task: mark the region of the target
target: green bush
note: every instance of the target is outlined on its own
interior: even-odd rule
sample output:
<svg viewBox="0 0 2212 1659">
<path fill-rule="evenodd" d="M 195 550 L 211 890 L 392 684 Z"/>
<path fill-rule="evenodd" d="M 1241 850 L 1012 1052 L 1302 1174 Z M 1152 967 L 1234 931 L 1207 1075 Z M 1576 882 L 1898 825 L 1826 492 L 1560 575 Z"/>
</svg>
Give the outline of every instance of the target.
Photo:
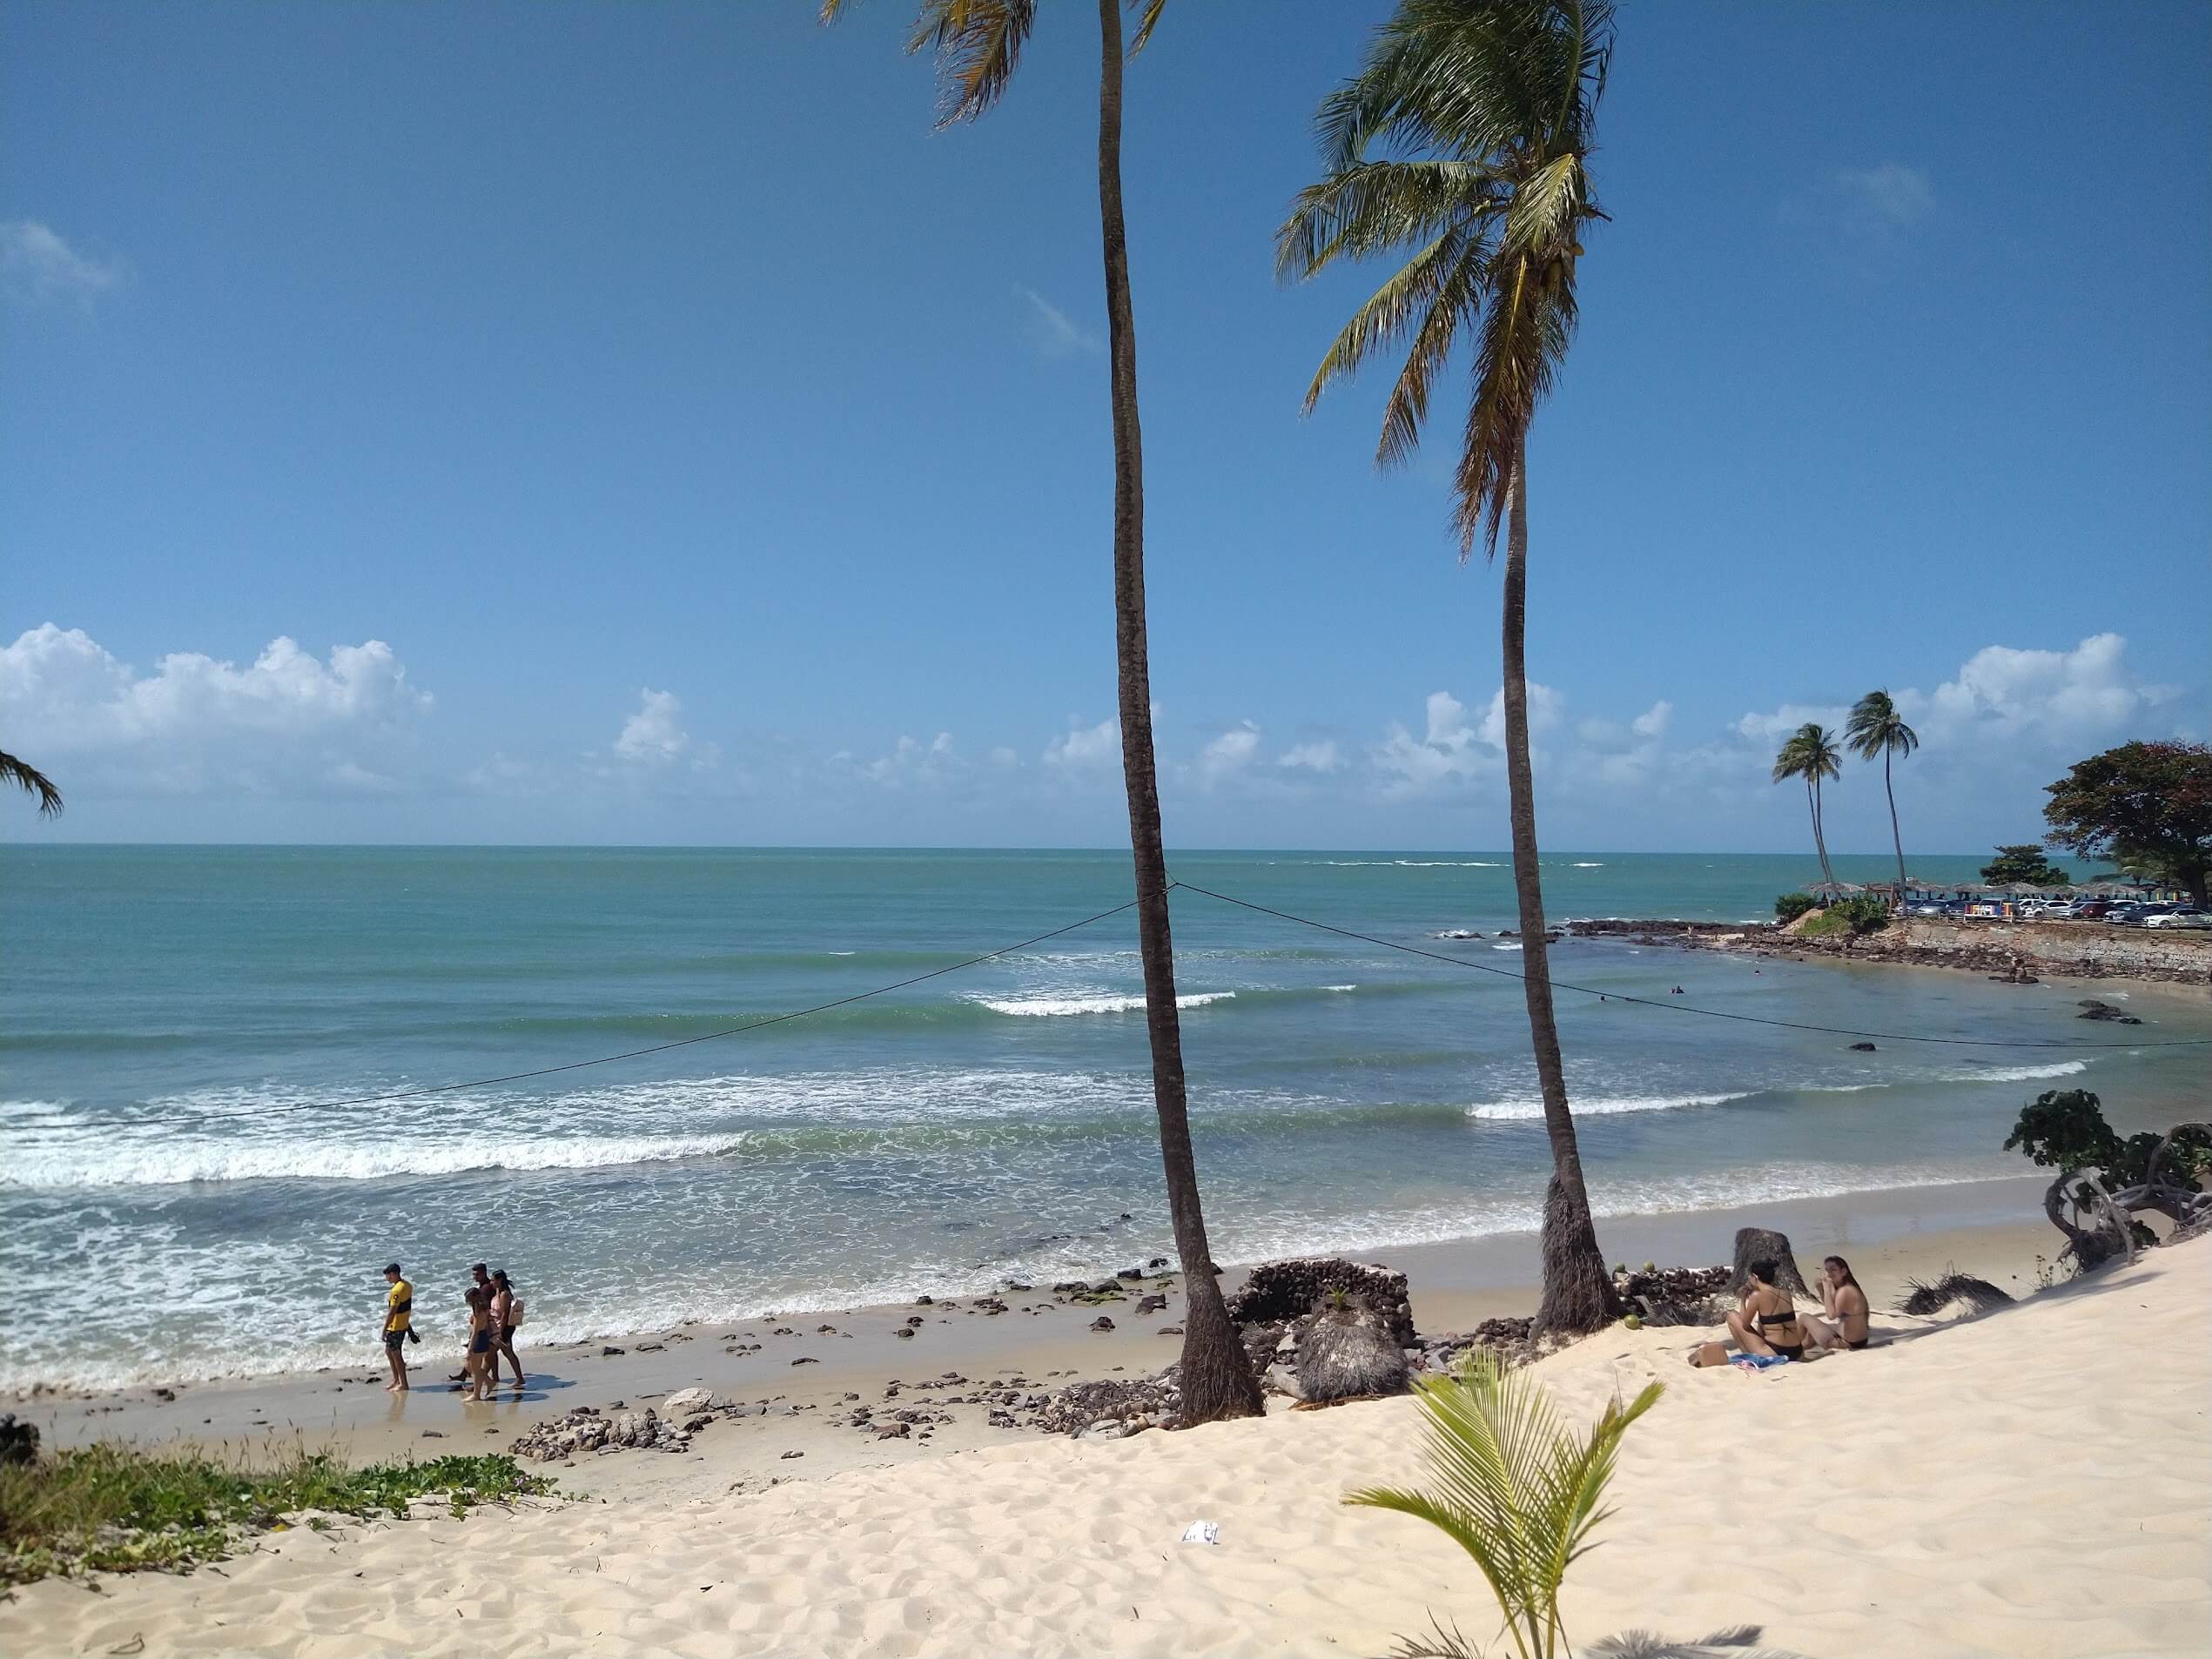
<svg viewBox="0 0 2212 1659">
<path fill-rule="evenodd" d="M 179 1570 L 229 1555 L 241 1535 L 285 1526 L 285 1516 L 313 1510 L 365 1518 L 406 1514 L 410 1501 L 423 1494 L 446 1497 L 456 1516 L 476 1504 L 546 1493 L 552 1481 L 524 1472 L 508 1455 L 460 1456 L 350 1468 L 329 1453 L 300 1451 L 262 1468 L 197 1454 L 157 1457 L 124 1446 L 98 1444 L 60 1452 L 26 1466 L 0 1466 L 0 1583 L 26 1582 L 57 1572 Z"/>
<path fill-rule="evenodd" d="M 1811 894 L 1802 891 L 1793 891 L 1778 896 L 1774 902 L 1774 910 L 1778 923 L 1785 925 L 1816 907 L 1817 902 Z"/>
<path fill-rule="evenodd" d="M 1840 915 L 1853 935 L 1865 934 L 1880 930 L 1888 924 L 1890 915 L 1887 901 L 1871 894 L 1859 894 L 1842 900 L 1829 907 L 1831 915 Z"/>
</svg>

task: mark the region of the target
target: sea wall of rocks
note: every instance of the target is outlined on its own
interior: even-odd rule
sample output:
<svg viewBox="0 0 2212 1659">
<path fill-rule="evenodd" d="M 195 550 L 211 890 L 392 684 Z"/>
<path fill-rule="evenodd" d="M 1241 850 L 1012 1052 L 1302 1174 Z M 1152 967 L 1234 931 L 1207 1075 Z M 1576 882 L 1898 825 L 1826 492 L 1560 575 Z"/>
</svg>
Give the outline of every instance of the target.
<svg viewBox="0 0 2212 1659">
<path fill-rule="evenodd" d="M 1568 924 L 1572 937 L 1625 939 L 1642 944 L 1949 968 L 2016 980 L 2030 977 L 2121 978 L 2212 985 L 2212 931 L 2115 928 L 2101 923 L 2054 920 L 2009 922 L 1977 918 L 1907 917 L 1872 935 L 1804 937 L 1769 925 L 1617 918 Z"/>
</svg>

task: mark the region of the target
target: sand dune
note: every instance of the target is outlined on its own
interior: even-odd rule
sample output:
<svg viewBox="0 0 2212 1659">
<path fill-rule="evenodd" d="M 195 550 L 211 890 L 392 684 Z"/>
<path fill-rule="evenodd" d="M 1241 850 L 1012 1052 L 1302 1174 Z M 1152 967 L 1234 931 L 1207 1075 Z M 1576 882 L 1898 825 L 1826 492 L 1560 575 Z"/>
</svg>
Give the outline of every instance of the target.
<svg viewBox="0 0 2212 1659">
<path fill-rule="evenodd" d="M 1351 1485 L 1415 1476 L 1415 1409 L 1400 1400 L 1113 1443 L 1029 1442 L 710 1501 L 544 1504 L 526 1513 L 279 1535 L 217 1574 L 36 1584 L 0 1610 L 0 1649 L 104 1654 L 144 1638 L 145 1653 L 409 1654 L 1378 1654 L 1435 1611 L 1487 1642 L 1496 1611 L 1469 1563 L 1415 1521 L 1338 1504 Z M 1636 1625 L 1681 1634 L 1755 1621 L 1775 1643 L 1814 1656 L 2198 1654 L 2211 1625 L 2212 1353 L 2197 1323 L 2212 1292 L 2212 1245 L 2183 1246 L 1993 1317 L 1939 1329 L 1877 1318 L 1901 1335 L 1888 1347 L 1759 1375 L 1685 1369 L 1680 1333 L 1613 1332 L 1544 1362 L 1544 1376 L 1577 1416 L 1657 1375 L 1668 1396 L 1630 1435 L 1615 1493 L 1621 1511 L 1570 1582 L 1570 1633 L 1583 1640 Z M 1218 1548 L 1178 1542 L 1187 1521 L 1218 1521 Z"/>
</svg>

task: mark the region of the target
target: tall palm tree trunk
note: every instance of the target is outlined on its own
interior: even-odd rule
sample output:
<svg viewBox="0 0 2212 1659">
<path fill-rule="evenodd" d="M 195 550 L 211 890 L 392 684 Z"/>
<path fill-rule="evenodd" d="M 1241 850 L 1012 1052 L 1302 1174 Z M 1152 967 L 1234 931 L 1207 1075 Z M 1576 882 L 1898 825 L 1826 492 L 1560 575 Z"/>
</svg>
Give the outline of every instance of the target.
<svg viewBox="0 0 2212 1659">
<path fill-rule="evenodd" d="M 1818 864 L 1824 882 L 1833 883 L 1833 877 L 1825 850 L 1815 779 L 1809 772 L 1806 776 L 1809 814 L 1815 839 Z"/>
<path fill-rule="evenodd" d="M 1593 1331 L 1611 1321 L 1615 1310 L 1611 1284 L 1597 1242 L 1565 1084 L 1549 972 L 1530 765 L 1525 662 L 1525 569 L 1528 539 L 1524 447 L 1516 457 L 1503 594 L 1503 689 L 1513 863 L 1522 939 L 1527 1011 L 1554 1167 L 1546 1191 L 1540 1239 L 1544 1284 L 1536 1320 L 1540 1328 L 1569 1332 Z"/>
<path fill-rule="evenodd" d="M 1813 802 L 1814 828 L 1819 860 L 1825 880 L 1833 885 L 1836 881 L 1832 863 L 1825 844 L 1824 805 L 1819 777 L 1816 773 L 1813 781 Z"/>
<path fill-rule="evenodd" d="M 1904 903 L 1906 877 L 1892 778 L 1892 750 L 1885 746 L 1884 754 L 1885 787 L 1893 823 L 1893 836 L 1898 870 L 1898 902 L 1900 906 Z"/>
<path fill-rule="evenodd" d="M 1154 1091 L 1170 1212 L 1185 1281 L 1186 1306 L 1180 1384 L 1185 1420 L 1193 1423 L 1259 1414 L 1263 1405 L 1247 1358 L 1227 1311 L 1211 1259 L 1189 1130 L 1152 727 L 1143 558 L 1141 453 L 1133 317 L 1120 174 L 1123 44 L 1120 0 L 1099 0 L 1102 32 L 1099 155 L 1099 193 L 1109 332 L 1112 424 L 1114 452 L 1114 578 L 1119 715 Z"/>
</svg>

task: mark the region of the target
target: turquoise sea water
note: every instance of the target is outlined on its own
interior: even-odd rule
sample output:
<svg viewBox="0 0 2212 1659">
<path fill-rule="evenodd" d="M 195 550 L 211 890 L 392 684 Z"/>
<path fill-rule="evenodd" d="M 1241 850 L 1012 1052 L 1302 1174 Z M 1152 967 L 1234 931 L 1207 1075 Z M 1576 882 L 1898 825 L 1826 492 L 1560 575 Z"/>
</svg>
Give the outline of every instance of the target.
<svg viewBox="0 0 2212 1659">
<path fill-rule="evenodd" d="M 341 1098 L 535 1069 L 710 1031 L 902 979 L 1105 909 L 1130 896 L 1125 853 L 559 850 L 15 848 L 0 890 L 0 1260 L 15 1311 L 0 1385 L 213 1374 L 360 1360 L 389 1257 L 434 1286 L 487 1258 L 515 1273 L 542 1340 L 1069 1276 L 1167 1251 L 1133 928 L 1126 915 L 1008 958 L 815 1017 L 615 1065 L 391 1104 L 328 1105 Z M 1532 1226 L 1548 1165 L 1517 982 L 1293 926 L 1179 891 L 1174 913 L 1195 1132 L 1217 1256 L 1388 1246 Z M 1603 1213 L 1677 1209 L 2027 1172 L 2000 1144 L 2020 1102 L 2063 1077 L 2099 1090 L 2116 1123 L 2162 1122 L 2201 1080 L 2204 1051 L 1929 1049 L 1749 1025 L 1562 993 L 1561 1025 L 1594 1201 Z M 2126 1035 L 2075 1022 L 2068 992 L 1994 985 L 1969 974 L 1845 969 L 1570 940 L 1554 952 L 1556 979 L 1689 1005 L 1886 1031 L 2076 1042 Z M 1181 854 L 1177 875 L 1265 903 L 1512 971 L 1510 944 L 1435 936 L 1515 925 L 1503 853 Z M 1550 914 L 1757 917 L 1811 873 L 1809 857 L 1590 854 L 1546 857 Z M 2212 1036 L 2212 1018 L 2165 1005 L 2142 1037 Z M 1967 876 L 1975 859 L 1915 858 L 1916 874 Z M 1846 877 L 1881 874 L 1872 858 L 1839 861 Z"/>
</svg>

